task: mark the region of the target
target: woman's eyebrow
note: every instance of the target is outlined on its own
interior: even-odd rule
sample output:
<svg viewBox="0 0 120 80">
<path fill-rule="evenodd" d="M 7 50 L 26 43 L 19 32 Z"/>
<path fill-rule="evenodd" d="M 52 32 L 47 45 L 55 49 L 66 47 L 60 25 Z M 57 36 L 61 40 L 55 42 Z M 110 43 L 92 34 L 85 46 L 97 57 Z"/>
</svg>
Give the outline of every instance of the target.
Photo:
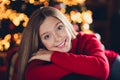
<svg viewBox="0 0 120 80">
<path fill-rule="evenodd" d="M 61 21 L 59 21 L 53 26 L 56 27 L 58 26 L 56 25 L 63 24 Z"/>
<path fill-rule="evenodd" d="M 62 22 L 60 21 L 59 21 L 54 25 L 56 26 Z"/>
<path fill-rule="evenodd" d="M 55 27 L 59 24 L 63 22 L 59 21 L 53 26 Z M 41 37 L 48 32 L 45 32 L 40 35 Z"/>
<path fill-rule="evenodd" d="M 46 31 L 45 33 L 41 34 L 40 37 L 41 37 L 47 33 Z"/>
</svg>

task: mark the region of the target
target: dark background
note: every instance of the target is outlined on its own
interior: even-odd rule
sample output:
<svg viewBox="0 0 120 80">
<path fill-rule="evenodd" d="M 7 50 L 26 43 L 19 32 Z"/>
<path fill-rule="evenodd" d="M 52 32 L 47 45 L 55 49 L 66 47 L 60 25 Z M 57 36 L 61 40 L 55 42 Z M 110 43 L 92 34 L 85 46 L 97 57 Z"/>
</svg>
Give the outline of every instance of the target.
<svg viewBox="0 0 120 80">
<path fill-rule="evenodd" d="M 120 53 L 120 0 L 93 0 L 95 1 L 91 0 L 87 0 L 87 1 L 86 5 L 88 9 L 92 10 L 93 14 L 93 21 L 92 25 L 95 32 L 99 33 L 101 35 L 102 39 L 101 41 L 102 41 L 106 48 L 107 49 L 111 49 L 116 51 Z"/>
</svg>

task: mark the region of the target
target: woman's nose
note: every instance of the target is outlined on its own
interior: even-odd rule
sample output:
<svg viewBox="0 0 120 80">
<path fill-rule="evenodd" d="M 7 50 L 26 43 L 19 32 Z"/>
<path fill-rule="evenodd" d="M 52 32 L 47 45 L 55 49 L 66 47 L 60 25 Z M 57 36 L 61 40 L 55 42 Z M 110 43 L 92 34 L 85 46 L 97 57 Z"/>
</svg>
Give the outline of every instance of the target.
<svg viewBox="0 0 120 80">
<path fill-rule="evenodd" d="M 60 34 L 54 33 L 55 42 L 56 41 L 58 41 L 56 42 L 61 41 L 61 37 Z"/>
</svg>

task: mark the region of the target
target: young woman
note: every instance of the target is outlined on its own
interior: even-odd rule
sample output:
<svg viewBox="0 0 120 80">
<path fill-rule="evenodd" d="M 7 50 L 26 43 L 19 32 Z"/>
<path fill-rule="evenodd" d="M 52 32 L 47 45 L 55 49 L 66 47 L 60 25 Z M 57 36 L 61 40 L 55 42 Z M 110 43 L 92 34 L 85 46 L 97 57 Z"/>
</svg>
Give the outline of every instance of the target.
<svg viewBox="0 0 120 80">
<path fill-rule="evenodd" d="M 117 56 L 117 54 L 113 55 L 111 51 L 107 51 L 109 53 L 111 52 L 111 54 L 107 54 L 105 56 L 105 50 L 103 50 L 101 42 L 98 40 L 94 34 L 85 34 L 81 32 L 77 33 L 74 30 L 72 25 L 60 11 L 52 7 L 43 7 L 41 8 L 36 10 L 31 16 L 29 22 L 27 26 L 24 30 L 22 39 L 21 44 L 19 50 L 19 57 L 18 78 L 17 80 L 91 80 L 107 80 L 107 79 L 109 75 L 109 66 L 108 59 L 112 62 Z M 112 59 L 111 57 L 110 55 L 112 55 Z"/>
</svg>

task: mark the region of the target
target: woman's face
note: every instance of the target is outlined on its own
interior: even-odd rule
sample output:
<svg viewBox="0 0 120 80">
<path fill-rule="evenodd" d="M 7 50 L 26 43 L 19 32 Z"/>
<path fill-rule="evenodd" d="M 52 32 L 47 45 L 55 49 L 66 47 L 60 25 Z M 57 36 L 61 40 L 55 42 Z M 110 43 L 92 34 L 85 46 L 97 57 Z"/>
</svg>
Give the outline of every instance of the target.
<svg viewBox="0 0 120 80">
<path fill-rule="evenodd" d="M 71 49 L 71 35 L 70 34 L 62 22 L 56 18 L 52 17 L 47 17 L 43 23 L 40 27 L 39 31 L 40 37 L 42 41 L 42 42 L 47 49 L 51 51 L 54 51 L 67 52 Z"/>
</svg>

